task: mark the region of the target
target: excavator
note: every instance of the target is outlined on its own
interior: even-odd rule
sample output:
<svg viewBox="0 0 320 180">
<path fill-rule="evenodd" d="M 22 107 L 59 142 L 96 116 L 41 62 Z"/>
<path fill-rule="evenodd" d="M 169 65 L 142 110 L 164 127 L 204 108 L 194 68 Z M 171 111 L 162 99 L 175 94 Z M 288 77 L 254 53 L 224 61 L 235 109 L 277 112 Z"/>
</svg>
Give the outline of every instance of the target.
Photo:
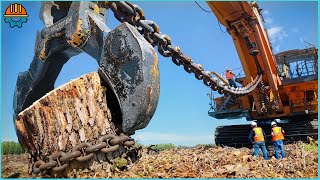
<svg viewBox="0 0 320 180">
<path fill-rule="evenodd" d="M 56 2 L 43 2 L 41 6 L 40 17 L 46 27 L 37 33 L 34 57 L 28 70 L 19 74 L 14 97 L 14 119 L 20 144 L 29 151 L 34 161 L 33 171 L 37 173 L 53 168 L 54 171 L 61 171 L 67 166 L 66 162 L 80 155 L 80 151 L 70 152 L 60 152 L 56 154 L 52 144 L 48 147 L 43 147 L 43 141 L 38 142 L 34 132 L 24 123 L 24 129 L 18 128 L 20 113 L 24 111 L 36 101 L 54 88 L 54 83 L 63 66 L 70 58 L 83 52 L 87 53 L 95 59 L 99 65 L 98 74 L 105 82 L 107 89 L 108 104 L 116 130 L 116 134 L 133 135 L 135 131 L 146 127 L 154 114 L 159 98 L 159 79 L 158 58 L 155 50 L 156 46 L 159 54 L 165 57 L 171 57 L 173 63 L 200 80 L 213 91 L 216 91 L 223 96 L 214 99 L 215 106 L 209 115 L 217 119 L 231 119 L 244 117 L 248 120 L 255 120 L 262 125 L 268 125 L 272 119 L 280 119 L 287 122 L 287 126 L 283 126 L 288 136 L 297 137 L 309 135 L 317 136 L 317 48 L 284 52 L 274 55 L 266 31 L 263 26 L 261 11 L 256 3 L 240 2 L 208 2 L 209 6 L 222 25 L 226 27 L 233 40 L 243 68 L 245 76 L 237 80 L 243 87 L 233 88 L 221 77 L 214 77 L 210 71 L 204 69 L 201 64 L 197 64 L 178 47 L 173 46 L 169 36 L 160 32 L 159 26 L 153 21 L 147 19 L 142 9 L 138 6 L 128 2 L 70 2 Z M 216 144 L 232 146 L 246 146 L 248 133 L 247 126 L 227 126 L 216 128 Z M 91 153 L 85 157 L 106 146 L 122 143 L 127 144 L 128 137 L 90 147 L 87 141 L 81 148 L 87 147 L 86 153 Z M 299 69 L 299 73 L 291 76 L 282 76 L 282 66 L 292 67 L 292 63 L 297 64 L 301 61 L 306 64 Z M 122 23 L 111 31 L 106 24 L 106 10 L 112 10 L 116 19 Z M 48 150 L 53 155 L 40 153 L 38 146 Z M 37 134 L 39 140 L 43 135 Z"/>
<path fill-rule="evenodd" d="M 232 38 L 241 62 L 245 76 L 235 79 L 243 86 L 248 85 L 256 74 L 262 74 L 262 80 L 257 89 L 253 90 L 250 94 L 244 96 L 233 98 L 229 95 L 220 97 L 214 99 L 215 105 L 209 113 L 209 115 L 217 119 L 235 119 L 243 117 L 250 121 L 254 120 L 267 132 L 271 132 L 270 127 L 271 121 L 277 120 L 280 126 L 286 129 L 286 142 L 292 142 L 300 140 L 307 140 L 307 136 L 317 139 L 318 131 L 317 124 L 318 114 L 318 89 L 317 48 L 313 47 L 301 50 L 291 50 L 283 52 L 277 54 L 273 54 L 271 44 L 266 30 L 263 25 L 263 18 L 260 7 L 255 2 L 250 4 L 246 2 L 208 2 L 209 6 L 221 24 L 225 26 Z M 250 130 L 250 125 L 235 125 L 231 126 L 218 126 L 215 133 L 215 140 L 216 144 L 236 147 L 249 146 L 251 145 L 247 137 Z M 266 144 L 271 144 L 269 136 Z"/>
</svg>

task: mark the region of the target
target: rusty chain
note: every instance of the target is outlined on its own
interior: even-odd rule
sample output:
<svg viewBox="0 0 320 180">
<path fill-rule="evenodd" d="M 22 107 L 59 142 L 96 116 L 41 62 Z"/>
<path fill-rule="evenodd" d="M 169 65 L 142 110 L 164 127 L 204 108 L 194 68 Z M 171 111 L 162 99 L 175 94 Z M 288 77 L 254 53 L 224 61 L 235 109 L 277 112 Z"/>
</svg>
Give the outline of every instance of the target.
<svg viewBox="0 0 320 180">
<path fill-rule="evenodd" d="M 259 92 L 262 96 L 260 97 L 260 101 L 262 106 L 261 108 L 261 112 L 266 113 L 267 113 L 266 103 L 269 103 L 270 106 L 270 101 L 267 90 L 265 86 L 263 81 L 262 80 L 259 84 L 258 88 Z"/>
<path fill-rule="evenodd" d="M 99 138 L 96 144 L 92 145 L 88 142 L 84 142 L 77 145 L 68 153 L 62 151 L 52 154 L 49 158 L 48 162 L 44 162 L 43 160 L 37 160 L 33 166 L 33 172 L 37 174 L 46 170 L 51 170 L 55 172 L 60 172 L 64 170 L 68 167 L 71 160 L 75 160 L 79 162 L 83 162 L 91 160 L 94 156 L 94 152 L 101 152 L 106 153 L 113 152 L 118 150 L 120 144 L 129 147 L 134 145 L 134 140 L 128 136 L 121 133 L 120 136 L 117 136 L 112 134 L 108 134 L 103 136 Z"/>
<path fill-rule="evenodd" d="M 228 86 L 222 82 L 218 83 L 218 79 L 211 76 L 211 71 L 204 71 L 202 65 L 193 63 L 191 58 L 183 54 L 180 48 L 172 46 L 170 37 L 160 32 L 158 25 L 154 22 L 146 19 L 143 10 L 138 6 L 132 4 L 128 2 L 112 2 L 107 2 L 107 6 L 113 11 L 115 18 L 121 22 L 126 22 L 136 27 L 137 29 L 144 37 L 153 47 L 157 46 L 160 54 L 165 57 L 172 57 L 172 61 L 178 66 L 182 65 L 185 71 L 189 73 L 194 73 L 196 78 L 199 80 L 202 80 L 205 85 L 210 87 L 214 91 L 218 91 L 219 94 L 231 95 L 233 97 L 246 95 L 255 89 L 262 80 L 262 75 L 257 75 L 253 81 L 244 87 L 240 88 L 235 88 Z"/>
</svg>

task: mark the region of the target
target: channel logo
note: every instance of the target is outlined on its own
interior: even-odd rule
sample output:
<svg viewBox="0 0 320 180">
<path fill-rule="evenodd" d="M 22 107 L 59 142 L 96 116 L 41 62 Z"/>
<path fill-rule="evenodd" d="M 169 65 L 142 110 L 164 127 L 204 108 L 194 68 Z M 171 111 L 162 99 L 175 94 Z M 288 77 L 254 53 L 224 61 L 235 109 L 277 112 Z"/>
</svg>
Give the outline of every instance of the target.
<svg viewBox="0 0 320 180">
<path fill-rule="evenodd" d="M 23 23 L 26 23 L 28 19 L 27 20 L 28 15 L 26 10 L 21 4 L 13 3 L 15 4 L 10 4 L 7 8 L 4 15 L 4 21 L 9 24 L 11 28 L 12 28 L 16 27 L 21 28 Z"/>
</svg>

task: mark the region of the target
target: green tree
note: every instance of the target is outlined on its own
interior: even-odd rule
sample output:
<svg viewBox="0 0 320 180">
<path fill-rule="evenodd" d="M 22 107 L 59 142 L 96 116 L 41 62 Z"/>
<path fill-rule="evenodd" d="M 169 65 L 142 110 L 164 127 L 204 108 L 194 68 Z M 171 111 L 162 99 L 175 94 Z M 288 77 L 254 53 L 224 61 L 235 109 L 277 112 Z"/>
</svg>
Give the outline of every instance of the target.
<svg viewBox="0 0 320 180">
<path fill-rule="evenodd" d="M 3 155 L 10 154 L 20 154 L 25 152 L 24 150 L 19 143 L 11 141 L 5 141 L 1 143 L 2 149 L 2 153 Z"/>
<path fill-rule="evenodd" d="M 160 150 L 160 151 L 172 149 L 176 147 L 175 145 L 171 143 L 166 143 L 168 144 L 157 144 L 152 148 L 156 149 Z"/>
</svg>

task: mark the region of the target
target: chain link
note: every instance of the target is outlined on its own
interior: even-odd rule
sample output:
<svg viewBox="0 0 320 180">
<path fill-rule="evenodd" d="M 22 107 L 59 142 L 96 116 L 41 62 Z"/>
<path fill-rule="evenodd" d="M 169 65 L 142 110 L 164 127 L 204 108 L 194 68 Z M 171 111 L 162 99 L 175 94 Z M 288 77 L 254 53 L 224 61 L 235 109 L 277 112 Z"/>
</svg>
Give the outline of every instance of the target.
<svg viewBox="0 0 320 180">
<path fill-rule="evenodd" d="M 269 103 L 270 103 L 270 101 L 267 90 L 265 86 L 263 81 L 262 80 L 259 84 L 258 89 L 259 89 L 259 93 L 261 94 L 260 98 L 261 106 L 262 104 L 261 110 L 263 113 L 267 113 L 266 102 Z"/>
<path fill-rule="evenodd" d="M 37 174 L 46 170 L 52 170 L 55 172 L 60 172 L 64 170 L 69 166 L 69 162 L 74 159 L 79 162 L 83 162 L 91 160 L 94 156 L 95 153 L 100 151 L 104 153 L 114 152 L 118 150 L 120 144 L 129 147 L 134 145 L 134 140 L 127 136 L 122 133 L 118 136 L 112 134 L 108 134 L 103 136 L 99 138 L 97 144 L 92 145 L 88 142 L 84 142 L 77 145 L 73 148 L 71 152 L 67 153 L 62 151 L 60 151 L 50 156 L 48 162 L 41 160 L 36 161 L 33 167 L 33 172 Z"/>
<path fill-rule="evenodd" d="M 179 47 L 174 47 L 171 45 L 171 41 L 170 37 L 166 35 L 161 33 L 159 27 L 155 22 L 145 19 L 144 13 L 142 9 L 138 6 L 132 4 L 128 2 L 111 2 L 113 1 L 107 3 L 108 7 L 112 10 L 116 19 L 122 22 L 126 22 L 136 27 L 137 29 L 152 46 L 157 46 L 160 54 L 165 57 L 172 57 L 172 62 L 178 66 L 182 65 L 185 71 L 189 73 L 194 73 L 196 78 L 199 80 L 202 80 L 205 85 L 210 87 L 213 91 L 217 91 L 221 94 L 230 95 L 235 97 L 238 96 L 242 96 L 247 94 L 254 90 L 262 79 L 262 75 L 257 75 L 253 81 L 246 86 L 241 88 L 236 88 L 230 87 L 222 83 L 218 83 L 216 78 L 212 77 L 210 72 L 204 70 L 201 64 L 194 64 L 191 58 L 183 54 Z"/>
</svg>

